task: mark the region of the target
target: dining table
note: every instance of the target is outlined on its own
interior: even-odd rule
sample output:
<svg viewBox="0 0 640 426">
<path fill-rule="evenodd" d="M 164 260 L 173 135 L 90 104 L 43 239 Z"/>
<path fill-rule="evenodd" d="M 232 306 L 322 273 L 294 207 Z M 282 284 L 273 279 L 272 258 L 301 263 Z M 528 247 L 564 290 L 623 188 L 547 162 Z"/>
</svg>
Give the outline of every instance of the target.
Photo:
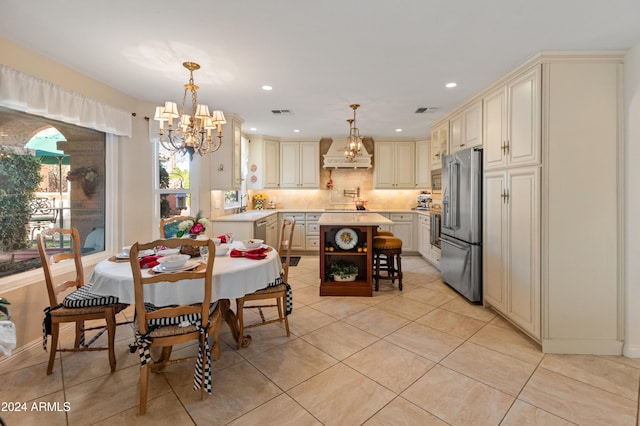
<svg viewBox="0 0 640 426">
<path fill-rule="evenodd" d="M 244 257 L 232 257 L 230 254 L 234 248 L 240 251 L 244 249 L 240 241 L 231 244 L 227 254 L 215 256 L 212 278 L 212 302 L 218 301 L 222 314 L 236 341 L 239 337 L 239 329 L 237 316 L 230 308 L 230 299 L 240 298 L 255 291 L 281 282 L 282 265 L 280 257 L 274 248 L 268 246 L 265 252 L 266 257 L 262 259 L 255 259 Z M 120 303 L 135 304 L 133 277 L 129 258 L 113 256 L 98 263 L 89 275 L 89 280 L 92 284 L 92 292 L 101 295 L 118 297 Z M 145 303 L 151 303 L 157 306 L 200 303 L 203 297 L 202 279 L 193 279 L 174 282 L 159 282 L 144 291 Z M 251 343 L 251 336 L 243 336 L 243 348 Z M 152 274 L 151 269 L 143 269 L 145 274 Z M 196 256 L 193 260 L 200 259 Z"/>
</svg>

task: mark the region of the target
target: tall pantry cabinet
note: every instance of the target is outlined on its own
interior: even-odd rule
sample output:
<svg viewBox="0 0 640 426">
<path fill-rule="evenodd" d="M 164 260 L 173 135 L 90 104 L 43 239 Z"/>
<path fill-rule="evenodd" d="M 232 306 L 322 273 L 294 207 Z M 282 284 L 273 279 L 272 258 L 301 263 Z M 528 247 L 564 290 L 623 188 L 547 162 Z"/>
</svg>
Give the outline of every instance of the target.
<svg viewBox="0 0 640 426">
<path fill-rule="evenodd" d="M 610 54 L 577 54 L 541 53 L 487 91 L 484 97 L 484 179 L 483 292 L 485 305 L 493 308 L 541 344 L 544 353 L 564 353 L 621 354 L 623 338 L 622 233 L 622 55 L 615 51 Z"/>
</svg>

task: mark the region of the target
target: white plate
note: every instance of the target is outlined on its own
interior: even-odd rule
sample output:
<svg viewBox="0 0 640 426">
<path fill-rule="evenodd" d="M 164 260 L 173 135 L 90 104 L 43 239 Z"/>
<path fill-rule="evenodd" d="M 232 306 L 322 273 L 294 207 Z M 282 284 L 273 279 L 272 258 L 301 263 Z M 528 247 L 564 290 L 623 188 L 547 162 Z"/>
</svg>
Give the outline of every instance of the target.
<svg viewBox="0 0 640 426">
<path fill-rule="evenodd" d="M 335 238 L 335 242 L 338 246 L 340 248 L 344 250 L 351 250 L 356 246 L 358 242 L 358 238 L 357 234 L 353 229 L 347 228 L 342 228 L 336 232 Z"/>
<path fill-rule="evenodd" d="M 140 252 L 139 251 L 138 256 L 139 258 L 155 254 L 153 250 L 145 250 Z M 129 255 L 130 254 L 121 252 L 117 254 L 114 256 L 118 259 L 129 259 Z"/>
<path fill-rule="evenodd" d="M 188 270 L 192 269 L 197 266 L 199 262 L 194 260 L 188 260 L 183 266 L 175 268 L 167 268 L 162 265 L 157 265 L 152 268 L 153 271 L 157 273 L 166 273 L 179 272 Z"/>
<path fill-rule="evenodd" d="M 173 249 L 169 249 L 159 250 L 157 253 L 157 255 L 162 256 L 168 256 L 174 254 L 179 254 L 180 252 L 180 248 L 175 248 Z"/>
</svg>

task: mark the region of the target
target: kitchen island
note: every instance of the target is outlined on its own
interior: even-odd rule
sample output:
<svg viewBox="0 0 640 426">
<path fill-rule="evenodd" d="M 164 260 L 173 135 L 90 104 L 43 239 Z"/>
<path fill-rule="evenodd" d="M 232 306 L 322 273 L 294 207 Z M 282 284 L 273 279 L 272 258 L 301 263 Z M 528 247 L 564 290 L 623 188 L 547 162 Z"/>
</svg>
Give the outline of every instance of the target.
<svg viewBox="0 0 640 426">
<path fill-rule="evenodd" d="M 320 227 L 320 296 L 372 296 L 372 242 L 379 226 L 393 224 L 391 220 L 379 214 L 368 212 L 364 213 L 357 212 L 348 212 L 323 213 L 317 222 Z M 331 270 L 346 269 L 353 266 L 357 267 L 357 273 L 347 276 L 334 276 Z"/>
</svg>

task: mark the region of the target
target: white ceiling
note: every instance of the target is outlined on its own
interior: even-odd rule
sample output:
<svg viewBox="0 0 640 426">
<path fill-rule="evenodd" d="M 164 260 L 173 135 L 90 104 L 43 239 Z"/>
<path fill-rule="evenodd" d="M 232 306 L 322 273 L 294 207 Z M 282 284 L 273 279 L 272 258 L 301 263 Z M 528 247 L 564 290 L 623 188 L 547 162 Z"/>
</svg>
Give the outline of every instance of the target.
<svg viewBox="0 0 640 426">
<path fill-rule="evenodd" d="M 100 2 L 83 0 L 3 0 L 0 16 L 0 35 L 138 99 L 158 104 L 170 99 L 180 103 L 188 72 L 180 65 L 187 60 L 201 63 L 202 69 L 194 73 L 201 103 L 242 116 L 244 132 L 283 137 L 317 138 L 323 136 L 346 137 L 349 128 L 345 120 L 353 116 L 348 104 L 360 102 L 357 123 L 362 135 L 377 137 L 419 137 L 428 135 L 432 122 L 540 50 L 589 50 L 626 49 L 640 42 L 640 0 L 408 0 L 392 1 L 370 0 L 239 0 L 223 1 L 112 0 Z M 414 114 L 418 107 L 438 107 L 437 113 Z M 272 109 L 290 109 L 291 115 L 273 116 Z M 449 80 L 459 83 L 453 90 L 443 87 Z M 265 83 L 274 87 L 270 93 L 260 89 Z"/>
</svg>

